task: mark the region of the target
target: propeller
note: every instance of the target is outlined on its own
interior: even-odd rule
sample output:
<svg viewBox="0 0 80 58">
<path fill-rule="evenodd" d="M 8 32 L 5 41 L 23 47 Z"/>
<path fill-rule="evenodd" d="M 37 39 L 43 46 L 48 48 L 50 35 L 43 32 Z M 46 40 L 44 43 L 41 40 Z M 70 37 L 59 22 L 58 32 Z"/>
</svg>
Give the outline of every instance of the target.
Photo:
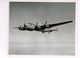
<svg viewBox="0 0 80 58">
<path fill-rule="evenodd" d="M 47 21 L 44 23 L 46 24 L 42 23 L 46 28 Z"/>
<path fill-rule="evenodd" d="M 38 21 L 35 25 L 35 28 L 40 28 L 38 25 Z"/>
<path fill-rule="evenodd" d="M 47 22 L 47 20 L 45 23 L 46 26 Z"/>
<path fill-rule="evenodd" d="M 36 26 L 38 26 L 38 22 L 37 21 Z"/>
<path fill-rule="evenodd" d="M 26 26 L 25 22 L 24 24 L 24 28 Z M 20 25 L 20 27 L 21 27 L 21 26 Z"/>
<path fill-rule="evenodd" d="M 18 27 L 21 28 L 21 25 Z"/>
</svg>

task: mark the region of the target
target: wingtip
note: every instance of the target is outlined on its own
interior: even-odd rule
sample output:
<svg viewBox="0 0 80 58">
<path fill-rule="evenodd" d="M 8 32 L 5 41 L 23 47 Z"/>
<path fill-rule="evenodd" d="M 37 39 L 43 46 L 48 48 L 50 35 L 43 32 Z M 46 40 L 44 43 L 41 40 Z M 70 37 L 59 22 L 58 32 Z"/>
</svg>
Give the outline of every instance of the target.
<svg viewBox="0 0 80 58">
<path fill-rule="evenodd" d="M 72 20 L 71 22 L 73 22 Z"/>
<path fill-rule="evenodd" d="M 72 19 L 71 21 L 67 21 L 69 22 L 73 22 Z"/>
</svg>

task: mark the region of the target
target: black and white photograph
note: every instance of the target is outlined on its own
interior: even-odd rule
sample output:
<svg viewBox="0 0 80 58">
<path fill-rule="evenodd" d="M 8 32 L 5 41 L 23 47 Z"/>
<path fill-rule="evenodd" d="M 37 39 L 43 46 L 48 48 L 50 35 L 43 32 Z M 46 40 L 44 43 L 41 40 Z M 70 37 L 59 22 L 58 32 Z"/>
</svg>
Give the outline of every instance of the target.
<svg viewBox="0 0 80 58">
<path fill-rule="evenodd" d="M 74 56 L 75 54 L 75 2 L 9 2 L 9 52 L 8 50 L 10 56 L 11 55 L 63 55 L 61 56 L 65 55 L 69 55 Z"/>
</svg>

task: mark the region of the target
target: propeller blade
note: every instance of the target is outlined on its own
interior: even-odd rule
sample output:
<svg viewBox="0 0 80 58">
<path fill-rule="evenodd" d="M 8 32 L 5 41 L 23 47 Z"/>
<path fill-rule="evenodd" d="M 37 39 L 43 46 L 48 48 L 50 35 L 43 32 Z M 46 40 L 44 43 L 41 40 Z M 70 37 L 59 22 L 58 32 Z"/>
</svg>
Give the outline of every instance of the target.
<svg viewBox="0 0 80 58">
<path fill-rule="evenodd" d="M 47 20 L 45 23 L 46 26 L 47 22 Z"/>
<path fill-rule="evenodd" d="M 47 23 L 47 21 L 44 23 L 42 23 L 45 27 Z"/>
<path fill-rule="evenodd" d="M 21 28 L 21 24 L 20 27 L 18 28 Z"/>
<path fill-rule="evenodd" d="M 37 21 L 36 26 L 38 26 L 38 22 Z"/>
<path fill-rule="evenodd" d="M 24 25 L 25 27 L 25 22 Z"/>
</svg>

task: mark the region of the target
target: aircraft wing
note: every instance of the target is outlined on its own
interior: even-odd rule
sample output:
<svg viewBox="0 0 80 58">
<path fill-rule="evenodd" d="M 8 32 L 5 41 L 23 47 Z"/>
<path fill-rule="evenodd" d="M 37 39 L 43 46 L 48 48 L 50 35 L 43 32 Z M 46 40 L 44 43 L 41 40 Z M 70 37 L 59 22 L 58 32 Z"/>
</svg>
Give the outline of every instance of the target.
<svg viewBox="0 0 80 58">
<path fill-rule="evenodd" d="M 45 28 L 49 28 L 57 26 L 62 25 L 73 22 L 74 21 L 67 21 L 65 22 L 57 23 L 53 24 L 49 24 L 46 26 L 49 26 Z M 45 26 L 40 26 L 43 27 Z"/>
</svg>

